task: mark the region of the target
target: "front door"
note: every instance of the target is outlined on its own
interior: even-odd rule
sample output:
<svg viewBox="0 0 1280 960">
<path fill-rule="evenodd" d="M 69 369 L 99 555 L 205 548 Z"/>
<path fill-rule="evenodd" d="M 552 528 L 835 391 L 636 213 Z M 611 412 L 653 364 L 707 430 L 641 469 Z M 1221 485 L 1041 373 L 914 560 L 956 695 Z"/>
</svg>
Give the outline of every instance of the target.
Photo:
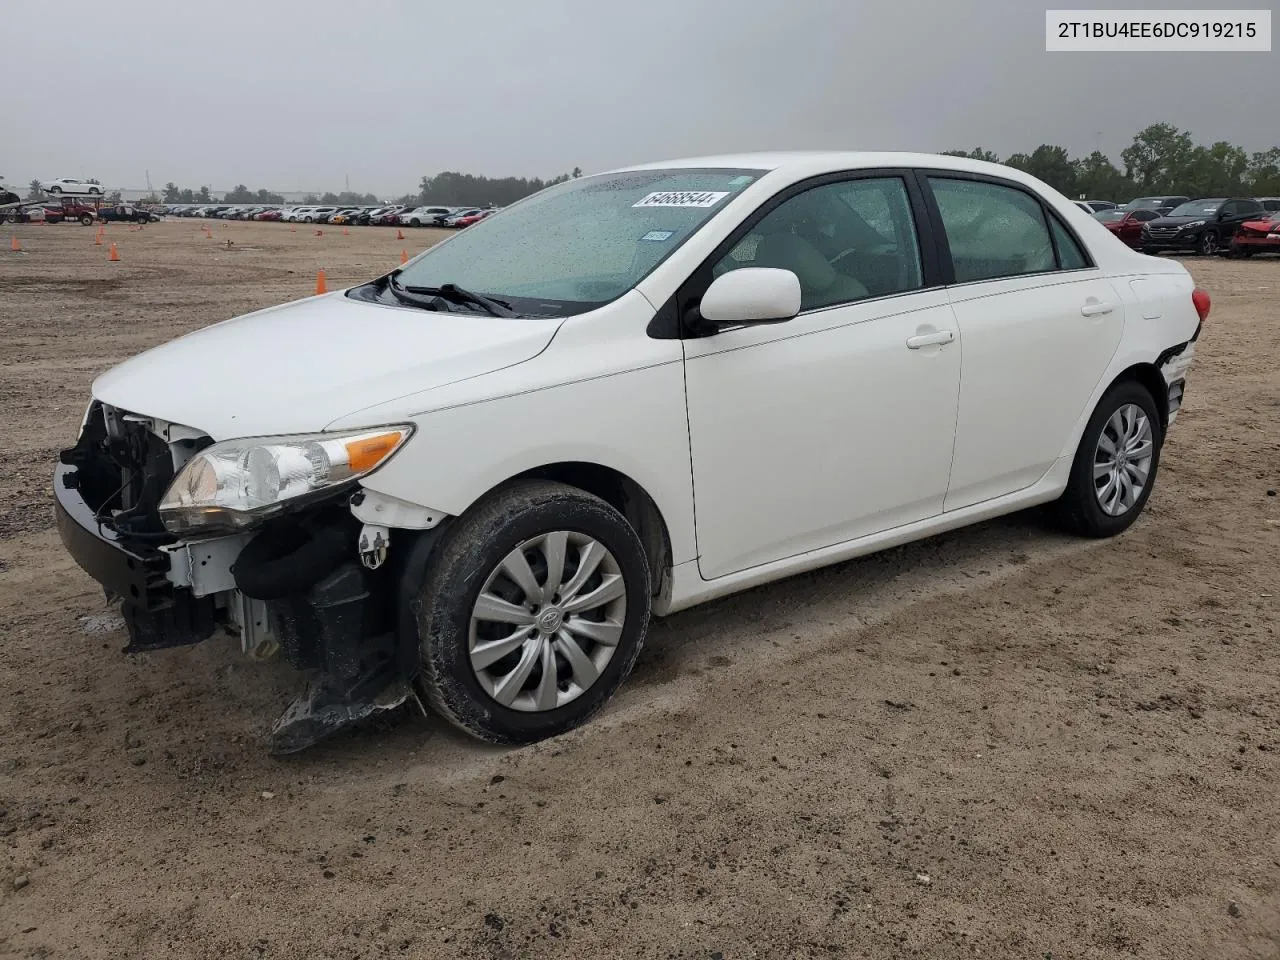
<svg viewBox="0 0 1280 960">
<path fill-rule="evenodd" d="M 946 293 L 941 288 L 923 289 L 920 249 L 905 182 L 900 177 L 870 176 L 826 183 L 788 198 L 757 221 L 712 272 L 747 266 L 781 267 L 796 272 L 802 287 L 802 312 L 788 323 L 734 328 L 685 342 L 687 394 L 700 573 L 712 579 L 940 514 L 951 464 L 961 364 L 961 344 Z"/>
</svg>

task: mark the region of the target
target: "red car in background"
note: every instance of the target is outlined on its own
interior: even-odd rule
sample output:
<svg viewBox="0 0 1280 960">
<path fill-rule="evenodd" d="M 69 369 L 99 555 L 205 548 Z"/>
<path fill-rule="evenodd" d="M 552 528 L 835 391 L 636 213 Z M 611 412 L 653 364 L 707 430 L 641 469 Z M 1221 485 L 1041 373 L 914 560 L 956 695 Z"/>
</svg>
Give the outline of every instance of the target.
<svg viewBox="0 0 1280 960">
<path fill-rule="evenodd" d="M 1131 247 L 1140 248 L 1142 244 L 1142 227 L 1144 222 L 1161 218 L 1160 211 L 1152 209 L 1137 209 L 1127 210 L 1118 208 L 1116 209 L 1100 211 L 1094 214 L 1095 218 L 1120 239 Z"/>
<path fill-rule="evenodd" d="M 284 211 L 280 209 L 271 209 L 255 214 L 252 219 L 259 221 L 278 221 L 282 219 Z"/>
<path fill-rule="evenodd" d="M 457 228 L 465 228 L 489 216 L 493 211 L 485 210 L 458 219 L 453 225 Z"/>
<path fill-rule="evenodd" d="M 400 214 L 404 212 L 407 208 L 402 205 L 397 205 L 390 208 L 385 212 L 377 217 L 370 220 L 370 224 L 389 226 L 398 225 Z"/>
<path fill-rule="evenodd" d="M 1241 224 L 1233 238 L 1229 251 L 1232 256 L 1250 257 L 1256 253 L 1280 253 L 1280 212 L 1273 212 L 1266 218 L 1247 221 Z"/>
</svg>

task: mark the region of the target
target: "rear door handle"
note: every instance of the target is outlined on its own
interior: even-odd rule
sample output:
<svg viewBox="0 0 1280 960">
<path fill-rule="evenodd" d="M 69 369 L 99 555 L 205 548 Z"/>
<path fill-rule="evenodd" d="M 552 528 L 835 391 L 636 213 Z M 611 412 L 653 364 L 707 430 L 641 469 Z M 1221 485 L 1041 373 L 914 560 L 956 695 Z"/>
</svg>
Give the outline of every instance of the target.
<svg viewBox="0 0 1280 960">
<path fill-rule="evenodd" d="M 917 335 L 907 338 L 906 345 L 908 349 L 918 349 L 931 345 L 941 345 L 951 343 L 955 336 L 953 331 L 947 330 L 940 330 L 932 333 Z"/>
<path fill-rule="evenodd" d="M 1093 301 L 1085 303 L 1080 310 L 1081 315 L 1085 317 L 1093 317 L 1108 314 L 1114 310 L 1114 304 L 1109 302 Z"/>
</svg>

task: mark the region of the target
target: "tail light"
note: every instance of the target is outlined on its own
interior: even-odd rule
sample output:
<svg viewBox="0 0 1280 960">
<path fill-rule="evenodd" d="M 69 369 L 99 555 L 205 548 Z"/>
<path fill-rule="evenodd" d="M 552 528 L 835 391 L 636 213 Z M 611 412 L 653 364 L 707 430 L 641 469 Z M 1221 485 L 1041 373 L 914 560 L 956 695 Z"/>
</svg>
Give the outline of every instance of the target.
<svg viewBox="0 0 1280 960">
<path fill-rule="evenodd" d="M 1192 302 L 1202 323 L 1206 320 L 1210 312 L 1211 304 L 1211 300 L 1209 294 L 1201 288 L 1197 287 L 1192 294 Z"/>
</svg>

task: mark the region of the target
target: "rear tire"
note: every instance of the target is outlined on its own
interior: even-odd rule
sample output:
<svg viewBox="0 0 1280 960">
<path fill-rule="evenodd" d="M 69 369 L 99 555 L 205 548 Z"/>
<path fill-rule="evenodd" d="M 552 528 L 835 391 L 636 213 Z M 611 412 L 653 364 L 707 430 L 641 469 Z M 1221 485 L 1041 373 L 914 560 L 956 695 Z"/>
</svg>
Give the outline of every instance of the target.
<svg viewBox="0 0 1280 960">
<path fill-rule="evenodd" d="M 567 732 L 591 718 L 628 676 L 642 646 L 650 616 L 650 574 L 646 555 L 636 532 L 618 511 L 601 499 L 576 488 L 543 481 L 523 481 L 492 494 L 453 524 L 442 536 L 415 603 L 420 642 L 421 683 L 427 699 L 436 712 L 472 736 L 496 743 L 527 744 Z M 585 580 L 573 574 L 582 569 L 591 571 Z"/>
<path fill-rule="evenodd" d="M 1149 391 L 1136 381 L 1126 380 L 1113 386 L 1099 402 L 1083 433 L 1073 464 L 1066 490 L 1051 508 L 1061 526 L 1077 535 L 1098 538 L 1115 536 L 1128 528 L 1142 511 L 1154 487 L 1163 439 L 1163 430 L 1154 399 Z M 1135 489 L 1140 478 L 1141 488 Z"/>
</svg>

